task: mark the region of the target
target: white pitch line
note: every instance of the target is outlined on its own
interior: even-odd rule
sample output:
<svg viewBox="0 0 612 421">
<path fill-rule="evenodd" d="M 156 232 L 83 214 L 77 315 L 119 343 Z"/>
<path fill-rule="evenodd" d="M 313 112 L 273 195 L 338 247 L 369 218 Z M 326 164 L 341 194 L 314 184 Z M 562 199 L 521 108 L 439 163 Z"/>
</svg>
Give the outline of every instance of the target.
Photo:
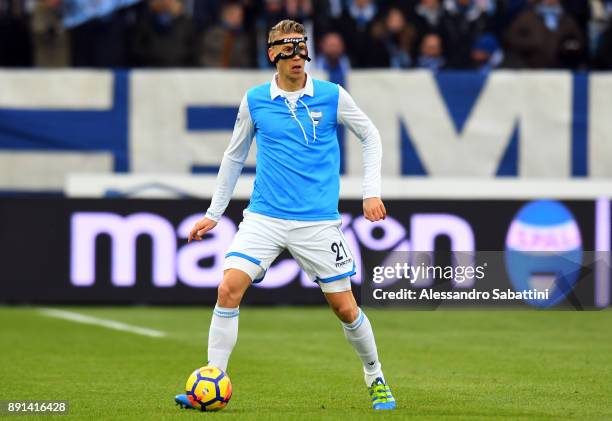
<svg viewBox="0 0 612 421">
<path fill-rule="evenodd" d="M 165 332 L 152 329 L 135 326 L 111 320 L 98 318 L 75 312 L 49 308 L 44 308 L 39 311 L 47 316 L 71 321 L 79 323 L 101 326 L 111 329 L 128 332 L 144 336 L 160 338 L 166 336 Z"/>
</svg>

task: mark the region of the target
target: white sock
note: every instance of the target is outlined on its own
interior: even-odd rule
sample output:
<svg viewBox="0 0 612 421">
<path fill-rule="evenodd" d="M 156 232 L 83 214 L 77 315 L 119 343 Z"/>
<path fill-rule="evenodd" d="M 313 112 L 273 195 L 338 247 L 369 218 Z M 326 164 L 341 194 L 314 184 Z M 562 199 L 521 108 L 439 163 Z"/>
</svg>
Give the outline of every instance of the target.
<svg viewBox="0 0 612 421">
<path fill-rule="evenodd" d="M 369 320 L 363 311 L 360 308 L 356 320 L 351 323 L 342 323 L 346 337 L 351 344 L 362 361 L 365 376 L 363 376 L 368 387 L 379 377 L 384 379 L 381 364 L 378 358 L 377 349 L 372 328 Z"/>
<path fill-rule="evenodd" d="M 214 366 L 226 371 L 230 355 L 237 341 L 238 331 L 238 324 L 239 308 L 226 308 L 216 305 L 214 309 L 209 331 L 208 344 L 208 365 Z"/>
</svg>

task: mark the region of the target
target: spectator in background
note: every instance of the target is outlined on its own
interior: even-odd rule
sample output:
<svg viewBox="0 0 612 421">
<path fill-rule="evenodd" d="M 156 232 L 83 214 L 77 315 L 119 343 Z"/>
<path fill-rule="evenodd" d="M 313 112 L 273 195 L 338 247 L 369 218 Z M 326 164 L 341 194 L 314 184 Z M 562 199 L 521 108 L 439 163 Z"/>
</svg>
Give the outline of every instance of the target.
<svg viewBox="0 0 612 421">
<path fill-rule="evenodd" d="M 26 0 L 0 0 L 0 66 L 9 67 L 24 67 L 32 65 L 32 43 L 30 27 L 30 18 L 28 13 Z"/>
<path fill-rule="evenodd" d="M 332 22 L 342 14 L 334 16 L 334 13 L 341 12 L 342 8 L 341 6 L 338 10 L 332 10 L 333 0 L 308 0 L 311 5 L 312 13 L 312 17 L 314 21 L 315 30 L 318 31 L 314 35 L 314 39 L 322 38 L 325 34 L 331 31 L 336 32 L 337 28 L 332 28 Z M 343 1 L 338 1 L 338 5 L 342 5 Z"/>
<path fill-rule="evenodd" d="M 573 17 L 584 36 L 586 37 L 587 31 L 587 27 L 588 23 L 591 18 L 591 6 L 589 0 L 561 0 L 561 4 L 565 12 Z"/>
<path fill-rule="evenodd" d="M 255 49 L 257 52 L 257 67 L 262 68 L 270 68 L 274 67 L 272 63 L 270 63 L 267 52 L 268 48 L 267 45 L 269 28 L 285 18 L 285 10 L 283 0 L 263 0 L 263 10 L 260 12 L 255 24 Z"/>
<path fill-rule="evenodd" d="M 63 0 L 64 8 L 64 23 L 68 28 L 70 44 L 71 61 L 73 67 L 94 67 L 98 68 L 119 67 L 127 67 L 130 63 L 128 40 L 131 29 L 142 7 L 137 4 L 123 9 L 118 1 L 114 2 L 114 8 L 107 9 L 103 6 L 108 3 L 102 2 L 94 2 L 90 10 L 98 10 L 93 16 L 88 16 L 89 7 L 84 6 L 85 0 L 73 1 Z M 72 22 L 75 14 L 77 18 L 76 23 Z M 107 14 L 97 14 L 105 12 Z M 78 16 L 83 16 L 79 20 Z"/>
<path fill-rule="evenodd" d="M 379 13 L 378 7 L 374 0 L 348 0 L 348 7 L 344 10 L 342 15 L 336 22 L 336 26 L 342 33 L 349 57 L 353 66 L 357 68 L 376 67 L 387 67 L 388 63 L 378 61 L 376 55 L 372 56 L 374 40 L 371 35 L 373 23 L 376 21 Z"/>
<path fill-rule="evenodd" d="M 439 26 L 442 18 L 443 10 L 439 0 L 421 0 L 419 4 L 416 7 L 414 13 L 414 21 L 417 31 L 421 34 L 432 32 L 436 32 L 440 30 Z"/>
<path fill-rule="evenodd" d="M 420 54 L 417 61 L 417 67 L 430 70 L 436 72 L 444 68 L 445 68 L 445 61 L 443 53 L 443 45 L 441 36 L 436 33 L 428 33 L 423 36 L 420 45 Z"/>
<path fill-rule="evenodd" d="M 601 6 L 603 10 L 604 18 L 609 24 L 612 23 L 612 0 L 599 0 L 601 4 Z"/>
<path fill-rule="evenodd" d="M 539 0 L 536 4 L 517 16 L 515 20 L 508 29 L 505 35 L 505 41 L 507 45 L 506 53 L 509 58 L 512 67 L 542 68 L 578 68 L 581 63 L 586 45 L 584 37 L 574 19 L 569 15 L 565 13 L 559 0 Z"/>
<path fill-rule="evenodd" d="M 581 51 L 581 57 L 577 57 L 573 59 L 581 64 L 587 63 L 589 59 L 589 48 L 588 43 L 589 31 L 588 27 L 592 17 L 592 12 L 590 2 L 589 0 L 561 0 L 561 4 L 565 12 L 569 15 L 573 17 L 582 35 L 582 39 L 584 40 L 584 47 Z"/>
<path fill-rule="evenodd" d="M 244 17 L 243 22 L 243 29 L 246 33 L 251 29 L 255 16 L 258 11 L 257 8 L 259 0 L 181 0 L 183 7 L 183 12 L 191 20 L 197 34 L 202 35 L 207 30 L 218 23 L 221 17 L 221 10 L 225 3 L 232 2 L 236 2 L 242 4 L 243 13 Z"/>
<path fill-rule="evenodd" d="M 412 54 L 413 46 L 416 39 L 416 32 L 415 28 L 407 23 L 403 13 L 399 8 L 391 7 L 387 12 L 385 16 L 374 24 L 372 28 L 372 34 L 374 41 L 373 47 L 370 51 L 371 57 L 371 61 L 381 64 L 385 67 L 398 68 L 409 68 L 413 65 Z"/>
<path fill-rule="evenodd" d="M 471 55 L 470 55 L 472 47 L 479 36 L 488 31 L 489 25 L 489 19 L 488 12 L 480 3 L 476 3 L 475 0 L 447 0 L 444 4 L 444 12 L 440 26 L 441 33 L 443 37 L 446 62 L 447 68 L 458 69 L 468 69 L 472 66 Z"/>
<path fill-rule="evenodd" d="M 196 34 L 191 20 L 182 13 L 182 5 L 180 0 L 149 0 L 149 10 L 135 28 L 131 43 L 132 52 L 136 66 L 165 67 L 190 67 L 196 65 L 198 53 Z"/>
<path fill-rule="evenodd" d="M 497 6 L 497 19 L 495 23 L 495 33 L 499 36 L 504 33 L 509 24 L 514 21 L 517 15 L 524 11 L 528 7 L 531 0 L 499 0 Z"/>
<path fill-rule="evenodd" d="M 221 0 L 182 0 L 183 8 L 183 13 L 190 18 L 197 34 L 203 34 L 206 30 L 214 25 L 220 15 L 220 4 Z"/>
<path fill-rule="evenodd" d="M 596 35 L 597 39 L 595 39 L 594 46 L 595 53 L 594 62 L 596 68 L 604 70 L 612 70 L 612 0 L 603 0 L 601 6 L 601 20 L 603 25 L 602 32 L 598 35 Z"/>
<path fill-rule="evenodd" d="M 485 33 L 476 40 L 471 52 L 471 57 L 473 64 L 473 68 L 483 73 L 487 73 L 492 70 L 500 66 L 504 56 L 498 41 L 492 33 Z"/>
<path fill-rule="evenodd" d="M 70 64 L 70 46 L 68 33 L 64 27 L 62 20 L 62 0 L 43 0 L 37 2 L 34 7 L 32 15 L 32 24 L 31 26 L 34 49 L 34 63 L 36 67 L 68 67 Z"/>
<path fill-rule="evenodd" d="M 203 37 L 203 45 L 202 52 L 200 56 L 200 64 L 206 67 L 229 68 L 246 68 L 254 66 L 254 57 L 249 38 L 243 29 L 244 19 L 244 10 L 242 4 L 238 2 L 229 2 L 222 5 L 220 22 L 208 30 Z"/>
<path fill-rule="evenodd" d="M 293 20 L 300 21 L 301 24 L 305 21 L 312 21 L 313 15 L 313 9 L 311 0 L 285 0 L 285 9 L 287 17 Z"/>
<path fill-rule="evenodd" d="M 596 53 L 595 62 L 597 68 L 603 70 L 612 70 L 612 26 L 609 26 L 603 33 L 601 36 Z"/>
<path fill-rule="evenodd" d="M 610 12 L 612 12 L 612 0 L 590 0 L 592 15 L 591 19 L 588 25 L 588 36 L 589 52 L 593 57 L 594 61 L 597 61 L 597 51 L 603 33 L 607 29 L 610 15 L 606 10 L 606 4 L 609 4 Z"/>
<path fill-rule="evenodd" d="M 350 70 L 350 62 L 345 52 L 345 48 L 343 40 L 340 34 L 336 32 L 329 32 L 322 37 L 316 63 L 318 69 L 327 72 L 329 75 L 329 80 L 340 85 L 344 85 L 346 73 Z"/>
<path fill-rule="evenodd" d="M 474 3 L 475 7 L 484 12 L 490 16 L 494 14 L 496 12 L 497 6 L 497 4 L 501 1 L 499 0 L 473 0 L 473 5 Z M 448 1 L 450 0 L 445 0 Z"/>
</svg>

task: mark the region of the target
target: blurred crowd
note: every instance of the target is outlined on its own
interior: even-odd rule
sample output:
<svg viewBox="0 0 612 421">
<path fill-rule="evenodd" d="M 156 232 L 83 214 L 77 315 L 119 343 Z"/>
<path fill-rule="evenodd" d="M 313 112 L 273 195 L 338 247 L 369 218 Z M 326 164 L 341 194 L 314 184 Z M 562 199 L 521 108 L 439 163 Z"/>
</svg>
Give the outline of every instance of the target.
<svg viewBox="0 0 612 421">
<path fill-rule="evenodd" d="M 161 67 L 270 68 L 266 52 L 267 30 L 284 17 L 303 22 L 308 32 L 310 53 L 313 58 L 311 65 L 341 76 L 350 68 L 387 68 L 468 69 L 486 72 L 494 68 L 561 69 L 612 69 L 612 0 L 139 0 L 0 0 L 0 67 L 91 67 L 96 68 Z"/>
</svg>

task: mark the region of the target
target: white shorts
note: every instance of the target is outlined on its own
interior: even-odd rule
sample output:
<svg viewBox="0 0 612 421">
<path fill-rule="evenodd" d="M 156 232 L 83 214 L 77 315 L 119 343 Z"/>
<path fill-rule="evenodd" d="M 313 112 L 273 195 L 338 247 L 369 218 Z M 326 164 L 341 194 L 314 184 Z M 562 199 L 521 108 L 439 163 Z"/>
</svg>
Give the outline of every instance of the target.
<svg viewBox="0 0 612 421">
<path fill-rule="evenodd" d="M 225 256 L 224 269 L 240 269 L 249 275 L 254 283 L 262 281 L 268 268 L 283 250 L 287 249 L 300 266 L 312 280 L 320 285 L 323 292 L 338 292 L 351 290 L 349 277 L 356 273 L 355 262 L 340 228 L 341 220 L 325 221 L 300 221 L 279 219 L 244 210 L 243 214 L 244 218 Z"/>
</svg>

